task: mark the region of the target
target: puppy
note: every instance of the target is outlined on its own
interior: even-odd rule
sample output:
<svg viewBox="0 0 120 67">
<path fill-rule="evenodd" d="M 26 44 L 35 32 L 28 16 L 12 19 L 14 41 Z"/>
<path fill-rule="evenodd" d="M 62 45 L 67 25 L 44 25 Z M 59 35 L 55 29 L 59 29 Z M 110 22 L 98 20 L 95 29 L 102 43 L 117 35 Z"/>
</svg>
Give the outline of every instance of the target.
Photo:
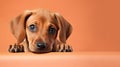
<svg viewBox="0 0 120 67">
<path fill-rule="evenodd" d="M 15 45 L 10 45 L 9 50 L 9 52 L 22 52 L 27 51 L 35 53 L 52 52 L 71 52 L 73 51 L 71 46 L 67 45 L 66 42 L 66 41 L 70 35 L 72 31 L 72 27 L 70 23 L 63 18 L 60 14 L 56 13 L 43 9 L 38 9 L 36 10 L 28 10 L 23 13 L 15 18 L 15 19 L 12 20 L 11 24 L 11 28 L 12 34 L 16 37 L 17 41 Z"/>
</svg>

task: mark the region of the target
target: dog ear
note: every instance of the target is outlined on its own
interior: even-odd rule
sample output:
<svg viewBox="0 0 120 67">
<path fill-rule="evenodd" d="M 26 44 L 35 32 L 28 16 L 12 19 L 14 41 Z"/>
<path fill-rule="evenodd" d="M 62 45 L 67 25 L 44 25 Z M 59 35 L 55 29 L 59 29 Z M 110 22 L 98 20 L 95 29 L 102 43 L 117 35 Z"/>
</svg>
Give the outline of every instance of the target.
<svg viewBox="0 0 120 67">
<path fill-rule="evenodd" d="M 11 28 L 12 34 L 16 37 L 17 41 L 17 44 L 21 43 L 24 39 L 26 37 L 25 34 L 25 29 L 26 21 L 28 18 L 28 17 L 33 13 L 29 11 L 25 11 L 24 13 L 18 16 L 11 21 Z"/>
<path fill-rule="evenodd" d="M 59 28 L 59 31 L 58 36 L 60 37 L 58 37 L 61 42 L 66 43 L 66 41 L 70 35 L 72 31 L 72 27 L 70 23 L 66 20 L 65 21 L 64 17 L 63 17 L 58 13 L 53 14 L 55 15 L 55 17 L 57 20 Z"/>
</svg>

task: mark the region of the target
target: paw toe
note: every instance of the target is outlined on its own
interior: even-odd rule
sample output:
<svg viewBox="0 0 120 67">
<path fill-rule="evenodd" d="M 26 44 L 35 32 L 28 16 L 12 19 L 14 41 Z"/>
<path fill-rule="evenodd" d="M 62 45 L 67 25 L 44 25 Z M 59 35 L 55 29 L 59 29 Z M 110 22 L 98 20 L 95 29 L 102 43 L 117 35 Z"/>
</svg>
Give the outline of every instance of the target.
<svg viewBox="0 0 120 67">
<path fill-rule="evenodd" d="M 71 46 L 67 45 L 62 45 L 62 46 L 59 51 L 60 52 L 72 52 L 73 51 Z"/>
<path fill-rule="evenodd" d="M 72 52 L 72 47 L 68 45 L 67 46 L 65 50 L 65 52 Z"/>
<path fill-rule="evenodd" d="M 24 52 L 24 46 L 23 45 L 19 45 L 13 44 L 15 45 L 10 45 L 8 51 L 14 53 L 20 52 Z"/>
</svg>

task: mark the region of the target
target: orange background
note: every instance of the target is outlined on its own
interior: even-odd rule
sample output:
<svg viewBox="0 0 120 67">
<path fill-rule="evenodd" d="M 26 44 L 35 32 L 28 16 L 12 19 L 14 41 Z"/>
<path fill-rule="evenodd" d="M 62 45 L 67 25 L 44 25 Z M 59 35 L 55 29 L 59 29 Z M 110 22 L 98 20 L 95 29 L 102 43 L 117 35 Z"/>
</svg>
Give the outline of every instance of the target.
<svg viewBox="0 0 120 67">
<path fill-rule="evenodd" d="M 9 43 L 10 44 L 16 43 L 15 42 L 16 40 L 12 34 L 11 34 L 9 25 L 11 20 L 18 15 L 24 11 L 28 9 L 44 8 L 49 10 L 58 12 L 64 16 L 72 25 L 73 26 L 73 30 L 72 34 L 68 40 L 67 42 L 73 46 L 74 51 L 120 51 L 120 2 L 115 0 L 111 1 L 112 0 L 2 0 L 4 1 L 0 1 L 0 52 L 4 52 L 7 51 Z"/>
</svg>

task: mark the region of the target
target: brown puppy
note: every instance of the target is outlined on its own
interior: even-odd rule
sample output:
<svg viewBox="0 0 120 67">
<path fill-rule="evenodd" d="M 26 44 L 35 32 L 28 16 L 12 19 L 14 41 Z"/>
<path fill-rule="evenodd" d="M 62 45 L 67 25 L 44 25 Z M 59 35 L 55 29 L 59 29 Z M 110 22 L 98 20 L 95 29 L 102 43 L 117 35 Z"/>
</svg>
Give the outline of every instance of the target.
<svg viewBox="0 0 120 67">
<path fill-rule="evenodd" d="M 45 52 L 52 52 L 50 51 L 57 52 L 71 52 L 72 50 L 72 49 L 68 44 L 67 46 L 66 41 L 70 35 L 72 31 L 72 27 L 60 14 L 51 12 L 47 10 L 42 9 L 39 9 L 35 10 L 31 10 L 25 11 L 25 12 L 14 19 L 12 20 L 11 25 L 11 29 L 13 34 L 17 39 L 17 43 L 13 46 L 11 45 L 9 49 L 9 52 L 20 52 L 25 51 L 23 50 L 24 48 L 26 52 L 27 51 L 34 52 L 36 53 Z M 22 45 L 24 46 L 21 46 Z"/>
</svg>

